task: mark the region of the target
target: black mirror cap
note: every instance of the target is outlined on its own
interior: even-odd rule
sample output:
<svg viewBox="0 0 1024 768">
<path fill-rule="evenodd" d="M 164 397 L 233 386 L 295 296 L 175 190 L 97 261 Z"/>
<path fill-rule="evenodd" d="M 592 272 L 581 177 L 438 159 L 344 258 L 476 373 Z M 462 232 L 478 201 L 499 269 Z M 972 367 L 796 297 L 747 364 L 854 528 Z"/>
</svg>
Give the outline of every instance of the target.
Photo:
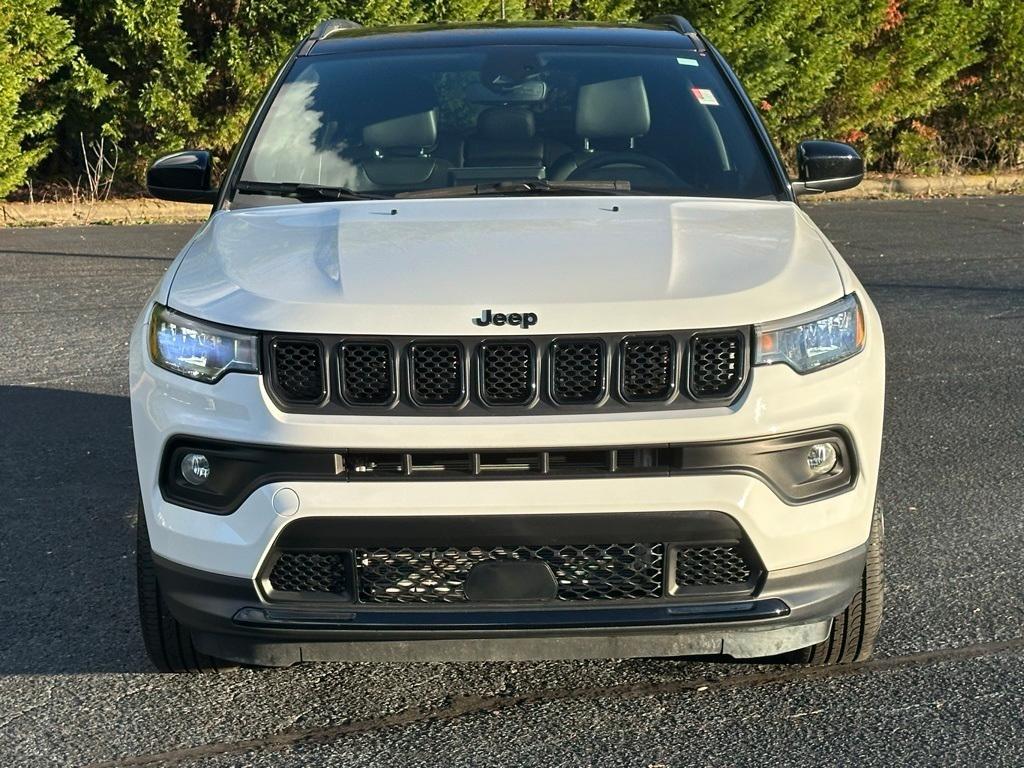
<svg viewBox="0 0 1024 768">
<path fill-rule="evenodd" d="M 838 191 L 855 187 L 864 179 L 864 162 L 858 152 L 850 145 L 838 142 L 821 140 L 809 140 L 799 143 L 797 153 L 799 180 L 792 183 L 794 194 L 815 194 Z"/>
<path fill-rule="evenodd" d="M 213 204 L 216 200 L 217 190 L 211 187 L 212 161 L 211 153 L 205 150 L 187 150 L 160 157 L 147 171 L 147 189 L 152 196 L 166 200 L 181 202 Z"/>
</svg>

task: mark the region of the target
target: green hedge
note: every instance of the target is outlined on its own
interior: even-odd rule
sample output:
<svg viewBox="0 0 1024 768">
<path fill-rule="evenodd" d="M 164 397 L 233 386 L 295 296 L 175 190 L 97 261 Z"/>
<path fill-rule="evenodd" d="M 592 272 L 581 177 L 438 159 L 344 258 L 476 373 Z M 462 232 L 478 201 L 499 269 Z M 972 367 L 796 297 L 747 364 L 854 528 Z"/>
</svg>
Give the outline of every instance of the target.
<svg viewBox="0 0 1024 768">
<path fill-rule="evenodd" d="M 0 197 L 24 182 L 30 169 L 40 163 L 54 148 L 53 130 L 62 113 L 62 108 L 68 97 L 56 82 L 56 74 L 63 68 L 73 71 L 76 50 L 71 46 L 72 34 L 68 23 L 54 12 L 56 0 L 17 0 L 17 2 L 0 2 Z"/>
<path fill-rule="evenodd" d="M 505 0 L 509 18 L 637 19 L 656 13 L 682 13 L 704 30 L 735 66 L 783 151 L 789 153 L 797 140 L 811 136 L 840 138 L 857 144 L 876 169 L 925 172 L 1016 166 L 1024 160 L 1024 5 L 1020 0 L 690 0 L 684 3 L 649 0 Z M 30 174 L 75 176 L 82 164 L 81 141 L 104 137 L 121 148 L 122 176 L 138 178 L 147 159 L 186 146 L 204 146 L 226 156 L 274 69 L 294 43 L 320 19 L 342 15 L 372 25 L 455 19 L 490 19 L 498 16 L 502 0 L 19 0 L 0 4 L 0 197 L 25 182 Z"/>
</svg>

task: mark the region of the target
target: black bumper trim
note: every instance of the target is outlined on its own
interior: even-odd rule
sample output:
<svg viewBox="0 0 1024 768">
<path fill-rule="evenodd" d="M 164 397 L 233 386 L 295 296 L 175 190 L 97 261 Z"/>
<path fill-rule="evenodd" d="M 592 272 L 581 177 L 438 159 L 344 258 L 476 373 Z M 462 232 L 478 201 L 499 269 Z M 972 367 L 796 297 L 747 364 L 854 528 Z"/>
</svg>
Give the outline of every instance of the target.
<svg viewBox="0 0 1024 768">
<path fill-rule="evenodd" d="M 772 619 L 789 615 L 790 609 L 780 598 L 726 603 L 607 608 L 488 610 L 430 610 L 418 609 L 407 611 L 341 611 L 331 614 L 266 607 L 260 608 L 248 607 L 240 609 L 233 617 L 233 622 L 241 626 L 285 629 L 384 630 L 407 629 L 455 630 L 476 629 L 500 629 L 601 628 L 701 624 Z"/>
<path fill-rule="evenodd" d="M 272 609 L 260 600 L 254 580 L 206 573 L 154 556 L 161 592 L 175 618 L 193 631 L 197 648 L 215 656 L 245 663 L 279 666 L 314 660 L 370 661 L 555 659 L 726 654 L 738 658 L 767 656 L 811 645 L 825 639 L 833 617 L 846 608 L 859 586 L 865 562 L 865 545 L 822 561 L 769 573 L 757 600 L 689 602 L 679 623 L 608 626 L 594 624 L 566 627 L 422 627 L 418 629 L 378 626 L 354 626 L 344 629 L 307 623 L 300 625 L 245 625 L 233 620 L 241 608 Z M 697 620 L 693 609 L 717 604 L 731 608 L 717 620 Z M 330 618 L 356 611 L 336 605 L 319 607 Z M 761 613 L 780 602 L 787 606 L 788 614 L 764 618 Z M 592 620 L 595 616 L 584 607 L 571 611 Z M 680 608 L 680 603 L 662 603 L 660 609 Z M 384 610 L 379 615 L 396 615 L 402 611 Z"/>
<path fill-rule="evenodd" d="M 274 549 L 315 551 L 387 545 L 440 547 L 494 545 L 542 545 L 577 542 L 611 543 L 624 541 L 683 542 L 739 541 L 744 538 L 742 529 L 734 519 L 724 513 L 712 511 L 610 513 L 545 513 L 522 515 L 484 515 L 476 514 L 441 516 L 435 515 L 308 517 L 294 520 L 283 527 L 274 543 Z"/>
<path fill-rule="evenodd" d="M 231 514 L 259 487 L 275 482 L 400 482 L 539 481 L 550 479 L 632 478 L 721 474 L 743 474 L 761 479 L 785 503 L 796 506 L 848 491 L 857 482 L 858 466 L 854 443 L 848 431 L 837 425 L 785 435 L 708 443 L 510 449 L 366 450 L 355 448 L 319 449 L 241 444 L 185 435 L 172 436 L 164 447 L 160 473 L 160 488 L 164 501 L 211 514 Z M 809 476 L 805 460 L 807 447 L 817 442 L 831 442 L 837 447 L 838 461 L 834 472 L 816 477 Z M 211 464 L 209 480 L 199 487 L 184 480 L 179 468 L 184 455 L 202 452 Z"/>
</svg>

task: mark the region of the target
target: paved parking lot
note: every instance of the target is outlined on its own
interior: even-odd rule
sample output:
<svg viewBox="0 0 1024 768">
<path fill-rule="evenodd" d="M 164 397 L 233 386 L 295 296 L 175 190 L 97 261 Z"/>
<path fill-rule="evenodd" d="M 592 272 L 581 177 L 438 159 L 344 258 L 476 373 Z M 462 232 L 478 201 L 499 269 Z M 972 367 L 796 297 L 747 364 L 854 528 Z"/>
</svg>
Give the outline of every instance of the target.
<svg viewBox="0 0 1024 768">
<path fill-rule="evenodd" d="M 887 611 L 875 662 L 844 672 L 668 660 L 466 664 L 326 665 L 195 678 L 157 675 L 146 664 L 137 627 L 133 567 L 135 482 L 126 387 L 127 331 L 158 278 L 193 226 L 0 230 L 0 765 L 345 765 L 625 765 L 1007 765 L 1024 765 L 1024 588 L 1020 579 L 1024 529 L 1024 197 L 918 202 L 824 203 L 810 212 L 850 260 L 877 302 L 886 325 L 889 365 L 882 496 L 887 515 Z"/>
</svg>

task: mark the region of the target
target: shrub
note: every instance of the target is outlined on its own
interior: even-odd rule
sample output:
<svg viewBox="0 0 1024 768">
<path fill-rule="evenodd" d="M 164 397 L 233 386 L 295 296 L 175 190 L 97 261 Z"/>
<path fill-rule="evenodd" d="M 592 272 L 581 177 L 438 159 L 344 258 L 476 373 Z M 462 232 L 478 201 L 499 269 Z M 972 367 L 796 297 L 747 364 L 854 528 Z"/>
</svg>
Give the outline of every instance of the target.
<svg viewBox="0 0 1024 768">
<path fill-rule="evenodd" d="M 120 146 L 122 163 L 137 174 L 154 155 L 191 145 L 208 147 L 224 158 L 239 135 L 273 72 L 289 50 L 319 19 L 342 16 L 370 25 L 498 18 L 503 4 L 507 18 L 614 20 L 677 12 L 690 18 L 728 56 L 788 159 L 797 140 L 813 136 L 853 141 L 875 169 L 929 171 L 1024 164 L 1024 3 L 1019 0 L 532 0 L 281 0 L 0 0 L 0 197 L 17 185 L 57 145 L 54 170 L 68 172 L 80 163 L 81 133 L 87 141 L 105 137 Z"/>
<path fill-rule="evenodd" d="M 868 45 L 856 48 L 853 64 L 845 73 L 826 111 L 839 134 L 856 136 L 869 161 L 882 168 L 904 170 L 929 154 L 923 144 L 938 137 L 931 136 L 930 115 L 957 99 L 956 85 L 962 74 L 983 58 L 981 43 L 985 31 L 986 10 L 980 5 L 958 0 L 888 0 L 883 19 Z M 908 157 L 901 159 L 901 147 Z M 1017 0 L 997 0 L 1011 3 Z"/>
<path fill-rule="evenodd" d="M 1024 165 L 1024 4 L 1018 0 L 996 0 L 982 6 L 987 12 L 984 36 L 980 47 L 986 55 L 973 66 L 961 72 L 953 86 L 949 104 L 933 115 L 932 122 L 942 135 L 950 161 L 960 167 L 966 165 L 993 168 Z"/>
<path fill-rule="evenodd" d="M 53 74 L 73 61 L 75 54 L 70 27 L 66 21 L 53 13 L 56 0 L 20 0 L 0 3 L 0 198 L 25 181 L 27 173 L 51 152 L 55 142 L 50 132 L 61 116 L 64 103 L 63 96 L 50 80 Z"/>
<path fill-rule="evenodd" d="M 395 23 L 419 19 L 419 10 L 411 0 L 317 0 L 297 2 L 283 0 L 64 0 L 64 11 L 75 20 L 75 33 L 90 62 L 102 76 L 102 84 L 96 88 L 98 109 L 82 103 L 64 123 L 65 144 L 83 130 L 87 135 L 104 135 L 118 142 L 138 176 L 152 156 L 189 146 L 204 146 L 223 156 L 229 152 L 270 78 L 289 49 L 321 19 L 343 15 L 370 24 Z"/>
</svg>

